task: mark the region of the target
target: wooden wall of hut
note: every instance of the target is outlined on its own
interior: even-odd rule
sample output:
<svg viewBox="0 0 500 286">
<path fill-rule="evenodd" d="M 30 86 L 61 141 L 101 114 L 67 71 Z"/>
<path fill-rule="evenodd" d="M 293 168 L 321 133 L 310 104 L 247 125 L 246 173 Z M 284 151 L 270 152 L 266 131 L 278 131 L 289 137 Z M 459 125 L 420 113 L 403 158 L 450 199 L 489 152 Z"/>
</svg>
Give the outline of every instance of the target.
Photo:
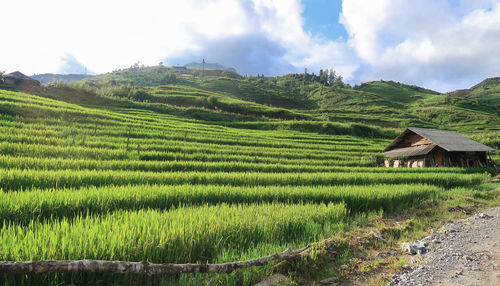
<svg viewBox="0 0 500 286">
<path fill-rule="evenodd" d="M 398 143 L 399 148 L 410 147 L 418 146 L 423 145 L 429 145 L 434 143 L 432 141 L 417 134 L 413 133 L 406 136 Z"/>
<path fill-rule="evenodd" d="M 443 149 L 438 147 L 426 156 L 425 161 L 425 166 L 434 167 L 484 167 L 488 166 L 486 152 L 448 152 Z"/>
<path fill-rule="evenodd" d="M 433 157 L 435 164 L 435 166 L 440 167 L 446 167 L 451 166 L 451 162 L 447 153 L 445 150 L 437 146 L 429 155 Z"/>
<path fill-rule="evenodd" d="M 402 167 L 414 168 L 431 167 L 488 167 L 487 157 L 485 152 L 448 152 L 440 148 L 432 152 L 425 156 L 421 156 L 409 157 L 405 159 L 386 159 L 384 163 L 385 167 L 393 167 L 397 168 Z"/>
</svg>

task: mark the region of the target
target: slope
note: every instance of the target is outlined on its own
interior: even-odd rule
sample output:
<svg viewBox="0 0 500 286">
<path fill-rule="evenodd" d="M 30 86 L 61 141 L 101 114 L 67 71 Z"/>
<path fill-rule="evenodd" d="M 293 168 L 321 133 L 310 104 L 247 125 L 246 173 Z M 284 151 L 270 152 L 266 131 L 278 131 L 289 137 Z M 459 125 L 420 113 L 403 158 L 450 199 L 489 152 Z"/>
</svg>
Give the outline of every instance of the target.
<svg viewBox="0 0 500 286">
<path fill-rule="evenodd" d="M 476 186 L 489 178 L 484 169 L 439 168 L 422 170 L 377 168 L 377 156 L 390 140 L 375 136 L 369 127 L 318 121 L 313 122 L 331 134 L 277 128 L 265 130 L 251 126 L 232 128 L 231 124 L 249 124 L 235 113 L 222 113 L 234 122 L 214 122 L 193 118 L 184 107 L 144 100 L 140 97 L 191 96 L 195 98 L 208 98 L 217 93 L 176 86 L 129 88 L 130 98 L 120 99 L 97 94 L 83 86 L 58 84 L 39 88 L 44 97 L 19 92 L 0 90 L 0 251 L 0 261 L 95 259 L 168 263 L 218 263 L 262 257 L 288 248 L 297 249 L 333 236 L 341 235 L 353 226 L 364 224 L 370 219 L 416 207 L 451 188 Z M 138 277 L 92 273 L 66 273 L 50 275 L 0 275 L 0 285 L 45 285 L 88 284 L 135 285 Z M 169 285 L 241 284 L 252 285 L 273 271 L 273 264 L 239 270 L 232 274 L 183 274 L 161 277 L 155 283 Z M 260 128 L 264 124 L 313 124 L 309 121 L 265 119 L 252 122 Z M 334 248 L 348 254 L 345 243 L 339 242 Z M 219 111 L 199 108 L 213 116 Z M 356 131 L 360 136 L 349 135 Z"/>
<path fill-rule="evenodd" d="M 294 112 L 311 114 L 315 119 L 375 125 L 382 127 L 403 128 L 409 125 L 438 128 L 446 128 L 464 132 L 477 132 L 481 130 L 496 130 L 499 121 L 497 101 L 500 95 L 489 82 L 495 82 L 494 78 L 471 89 L 471 96 L 457 98 L 452 94 L 443 94 L 423 88 L 390 81 L 377 81 L 365 83 L 359 86 L 351 87 L 339 81 L 335 83 L 326 82 L 319 76 L 312 74 L 292 74 L 274 77 L 255 77 L 249 76 L 243 77 L 227 71 L 208 71 L 203 75 L 199 69 L 187 69 L 183 71 L 176 71 L 171 67 L 135 67 L 118 71 L 85 81 L 90 85 L 96 87 L 130 84 L 136 86 L 155 86 L 167 84 L 194 88 L 224 95 L 226 100 L 231 98 L 268 106 L 288 109 Z"/>
</svg>

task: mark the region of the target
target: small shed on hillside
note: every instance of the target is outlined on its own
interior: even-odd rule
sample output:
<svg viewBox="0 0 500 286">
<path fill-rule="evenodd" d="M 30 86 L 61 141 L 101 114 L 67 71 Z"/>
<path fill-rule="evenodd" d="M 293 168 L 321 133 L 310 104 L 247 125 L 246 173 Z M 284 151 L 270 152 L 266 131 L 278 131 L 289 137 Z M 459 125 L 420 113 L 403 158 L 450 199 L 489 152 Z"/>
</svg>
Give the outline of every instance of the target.
<svg viewBox="0 0 500 286">
<path fill-rule="evenodd" d="M 495 151 L 495 149 L 463 136 L 457 132 L 442 130 L 409 127 L 391 143 L 384 149 L 386 167 L 485 167 L 489 165 L 486 152 Z"/>
</svg>

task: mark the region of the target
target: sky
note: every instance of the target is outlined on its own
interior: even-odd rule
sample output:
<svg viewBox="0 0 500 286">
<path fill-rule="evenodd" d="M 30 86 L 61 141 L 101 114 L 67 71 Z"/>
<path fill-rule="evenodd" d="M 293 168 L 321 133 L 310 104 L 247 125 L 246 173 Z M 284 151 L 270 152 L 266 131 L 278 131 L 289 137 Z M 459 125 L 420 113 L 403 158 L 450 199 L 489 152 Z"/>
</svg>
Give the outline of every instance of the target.
<svg viewBox="0 0 500 286">
<path fill-rule="evenodd" d="M 18 0 L 1 3 L 2 41 L 0 45 L 0 71 L 12 72 L 18 70 L 28 75 L 38 73 L 104 73 L 136 64 L 157 65 L 160 61 L 167 65 L 183 65 L 191 61 L 217 63 L 237 69 L 240 74 L 254 74 L 275 75 L 308 71 L 317 73 L 321 69 L 333 69 L 343 76 L 346 82 L 353 84 L 374 80 L 393 80 L 425 87 L 444 92 L 469 87 L 488 77 L 500 76 L 500 0 L 237 0 L 105 0 Z"/>
</svg>

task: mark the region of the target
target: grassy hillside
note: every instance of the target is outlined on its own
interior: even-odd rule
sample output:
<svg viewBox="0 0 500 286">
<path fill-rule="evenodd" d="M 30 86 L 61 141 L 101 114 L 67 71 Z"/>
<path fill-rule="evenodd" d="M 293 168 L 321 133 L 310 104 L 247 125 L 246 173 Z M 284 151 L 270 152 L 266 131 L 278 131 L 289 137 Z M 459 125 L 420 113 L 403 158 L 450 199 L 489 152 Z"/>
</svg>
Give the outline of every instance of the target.
<svg viewBox="0 0 500 286">
<path fill-rule="evenodd" d="M 497 91 L 498 79 L 489 79 L 471 89 L 444 94 L 423 88 L 390 81 L 375 81 L 352 87 L 339 81 L 325 82 L 324 77 L 308 74 L 293 74 L 276 77 L 244 77 L 227 70 L 202 70 L 195 68 L 180 70 L 166 66 L 147 67 L 135 66 L 68 85 L 60 82 L 45 87 L 28 89 L 27 92 L 72 103 L 137 108 L 199 120 L 212 124 L 223 124 L 234 127 L 267 130 L 291 129 L 332 134 L 347 134 L 391 138 L 408 126 L 414 126 L 455 130 L 478 139 L 498 148 L 500 119 L 498 105 L 494 104 L 500 95 Z M 483 137 L 485 133 L 490 133 L 489 138 Z"/>
<path fill-rule="evenodd" d="M 454 102 L 454 103 L 468 107 L 488 106 L 491 107 L 492 111 L 496 111 L 498 113 L 500 109 L 500 77 L 487 79 L 474 86 L 469 89 L 461 90 L 449 93 L 449 102 Z"/>
<path fill-rule="evenodd" d="M 37 80 L 43 84 L 48 84 L 55 81 L 72 82 L 80 81 L 81 80 L 94 77 L 94 75 L 80 74 L 58 74 L 47 73 L 43 74 L 35 74 L 29 77 L 36 80 Z"/>
<path fill-rule="evenodd" d="M 456 93 L 443 94 L 423 88 L 390 81 L 369 82 L 353 87 L 343 84 L 328 84 L 315 75 L 293 74 L 275 77 L 243 77 L 228 71 L 207 71 L 202 75 L 200 69 L 191 69 L 181 72 L 177 72 L 167 67 L 135 67 L 100 76 L 85 82 L 94 87 L 113 86 L 127 84 L 138 86 L 155 86 L 167 84 L 212 92 L 224 97 L 227 102 L 230 98 L 242 100 L 237 104 L 241 106 L 244 102 L 251 102 L 274 108 L 284 108 L 301 115 L 292 115 L 295 119 L 308 120 L 329 120 L 334 122 L 357 123 L 400 129 L 410 125 L 415 126 L 450 129 L 470 133 L 480 132 L 484 130 L 498 131 L 500 124 L 499 108 L 497 102 L 500 94 L 497 90 L 498 81 L 494 79 L 487 80 L 468 91 L 468 96 L 456 96 Z M 291 119 L 290 116 L 277 116 L 281 119 Z M 249 104 L 249 109 L 254 109 L 255 105 Z M 308 118 L 304 117 L 304 113 L 313 116 Z M 196 100 L 192 105 L 201 105 Z M 258 112 L 268 118 L 268 114 Z M 186 106 L 192 103 L 181 103 Z M 258 109 L 264 110 L 265 106 Z"/>
<path fill-rule="evenodd" d="M 17 92 L 0 90 L 0 242 L 0 260 L 82 259 L 129 260 L 129 261 L 215 263 L 259 257 L 288 248 L 298 248 L 346 230 L 359 219 L 357 214 L 392 213 L 408 208 L 449 188 L 475 186 L 490 177 L 482 171 L 455 168 L 427 169 L 423 172 L 407 169 L 375 168 L 377 156 L 390 140 L 346 135 L 333 135 L 287 128 L 270 130 L 250 126 L 235 128 L 155 110 L 147 103 L 117 101 L 89 94 L 78 94 L 87 99 L 79 104 L 54 99 Z M 96 274 L 65 274 L 56 276 L 52 275 L 0 277 L 7 284 L 36 285 L 79 282 L 130 284 L 130 277 Z M 250 285 L 272 270 L 270 265 L 251 270 L 242 270 L 232 275 L 182 275 L 172 278 L 162 278 L 164 282 L 189 285 L 207 282 Z M 152 97 L 179 96 L 165 91 L 173 91 L 195 98 L 208 98 L 215 93 L 189 88 L 158 87 L 145 89 Z M 352 133 L 349 125 L 338 125 L 336 133 Z"/>
<path fill-rule="evenodd" d="M 195 69 L 179 72 L 167 67 L 133 67 L 72 84 L 57 82 L 48 86 L 30 87 L 28 92 L 0 90 L 0 261 L 87 259 L 146 261 L 157 263 L 218 263 L 262 257 L 288 248 L 297 249 L 334 236 L 336 257 L 330 258 L 327 274 L 313 269 L 314 275 L 342 275 L 342 270 L 333 266 L 355 255 L 348 245 L 348 233 L 371 222 L 421 209 L 427 212 L 441 210 L 445 201 L 458 197 L 495 202 L 497 197 L 477 186 L 490 179 L 491 170 L 454 168 L 398 169 L 377 167 L 382 150 L 406 124 L 455 128 L 493 146 L 499 146 L 497 115 L 483 102 L 473 107 L 446 101 L 447 95 L 393 82 L 373 82 L 354 88 L 338 83 L 334 85 L 321 83 L 314 76 L 290 75 L 268 78 L 245 78 L 228 71 L 202 71 Z M 275 271 L 273 262 L 263 266 L 239 270 L 231 274 L 188 274 L 152 279 L 151 283 L 179 285 L 252 285 Z M 134 285 L 137 277 L 122 275 L 66 273 L 56 275 L 0 276 L 0 285 L 50 285 L 73 284 Z M 403 223 L 406 229 L 384 234 L 391 245 L 398 247 L 402 233 L 412 235 L 430 225 L 413 216 Z M 301 284 L 301 280 L 292 275 L 292 283 Z M 406 262 L 398 260 L 395 272 Z"/>
</svg>

